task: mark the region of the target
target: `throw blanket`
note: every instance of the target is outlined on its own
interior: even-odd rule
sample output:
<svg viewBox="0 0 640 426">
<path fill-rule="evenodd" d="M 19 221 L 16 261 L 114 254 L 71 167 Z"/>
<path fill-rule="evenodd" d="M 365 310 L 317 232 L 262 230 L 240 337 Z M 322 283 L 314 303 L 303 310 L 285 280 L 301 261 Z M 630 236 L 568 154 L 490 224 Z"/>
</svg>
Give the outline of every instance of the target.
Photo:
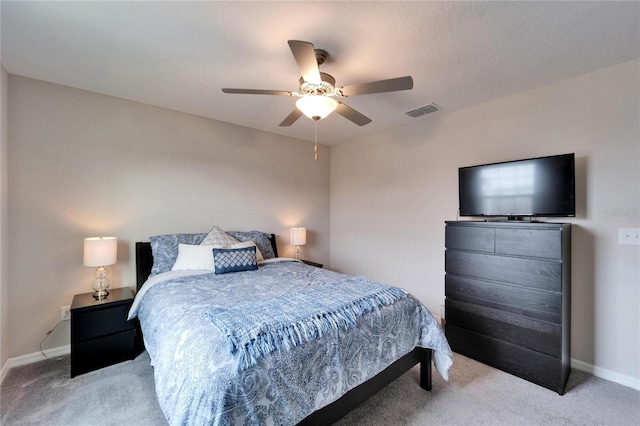
<svg viewBox="0 0 640 426">
<path fill-rule="evenodd" d="M 400 288 L 386 286 L 369 280 L 363 277 L 354 277 L 346 280 L 317 287 L 311 287 L 295 292 L 262 301 L 249 303 L 226 309 L 216 308 L 206 312 L 207 316 L 227 339 L 227 347 L 231 355 L 239 354 L 237 368 L 239 372 L 257 363 L 259 359 L 277 350 L 288 350 L 311 340 L 319 339 L 325 334 L 349 329 L 355 325 L 358 319 L 370 312 L 378 310 L 408 296 L 407 292 Z"/>
</svg>

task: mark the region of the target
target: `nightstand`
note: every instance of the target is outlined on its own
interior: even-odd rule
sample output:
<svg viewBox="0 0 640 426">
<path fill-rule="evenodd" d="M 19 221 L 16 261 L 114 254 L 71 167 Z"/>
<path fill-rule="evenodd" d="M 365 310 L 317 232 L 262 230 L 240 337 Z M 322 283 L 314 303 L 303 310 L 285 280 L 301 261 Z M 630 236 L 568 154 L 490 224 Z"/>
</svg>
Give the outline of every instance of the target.
<svg viewBox="0 0 640 426">
<path fill-rule="evenodd" d="M 133 302 L 133 294 L 129 287 L 110 290 L 107 298 L 100 300 L 93 299 L 93 292 L 75 295 L 70 309 L 71 315 L 71 377 L 124 361 L 134 359 L 142 350 L 142 343 L 138 320 L 127 321 L 128 312 Z"/>
<path fill-rule="evenodd" d="M 302 262 L 308 265 L 320 268 L 323 268 L 323 264 L 318 263 L 314 262 L 308 260 L 300 259 Z"/>
</svg>

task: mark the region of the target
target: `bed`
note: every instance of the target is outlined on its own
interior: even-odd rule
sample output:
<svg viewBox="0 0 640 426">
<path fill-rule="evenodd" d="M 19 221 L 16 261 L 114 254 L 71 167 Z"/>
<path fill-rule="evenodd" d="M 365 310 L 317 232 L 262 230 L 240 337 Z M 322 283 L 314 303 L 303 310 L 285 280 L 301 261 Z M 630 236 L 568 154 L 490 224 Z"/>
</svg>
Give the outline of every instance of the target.
<svg viewBox="0 0 640 426">
<path fill-rule="evenodd" d="M 351 292 L 367 280 L 362 277 L 353 277 L 306 265 L 296 260 L 279 258 L 274 234 L 244 233 L 231 234 L 252 241 L 262 237 L 261 244 L 256 244 L 256 251 L 268 252 L 258 269 L 222 274 L 199 271 L 155 271 L 153 242 L 136 242 L 137 295 L 129 317 L 139 317 L 146 348 L 153 366 L 159 403 L 170 424 L 304 424 L 309 425 L 334 423 L 373 394 L 420 362 L 420 388 L 431 390 L 431 361 L 446 379 L 452 360 L 451 351 L 437 323 L 424 307 L 409 295 L 367 312 L 357 319 L 357 323 L 306 339 L 288 335 L 289 344 L 281 337 L 274 346 L 256 344 L 259 355 L 230 344 L 228 330 L 215 321 L 253 305 L 253 311 L 240 316 L 244 318 L 268 308 L 266 300 L 271 304 L 296 295 L 318 298 L 325 297 L 319 291 L 326 287 Z M 405 305 L 413 313 L 405 317 L 395 314 L 396 306 Z M 422 328 L 418 335 L 419 345 L 415 345 L 410 335 L 418 325 Z M 190 234 L 190 241 L 198 244 L 204 234 Z M 287 305 L 279 305 L 276 311 L 286 310 Z"/>
</svg>

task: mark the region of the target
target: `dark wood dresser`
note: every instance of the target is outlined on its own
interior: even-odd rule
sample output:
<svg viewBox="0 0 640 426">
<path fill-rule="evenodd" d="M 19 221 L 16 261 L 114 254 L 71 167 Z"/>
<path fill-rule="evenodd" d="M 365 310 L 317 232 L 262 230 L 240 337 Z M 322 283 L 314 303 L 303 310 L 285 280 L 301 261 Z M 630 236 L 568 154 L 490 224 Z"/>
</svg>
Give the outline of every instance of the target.
<svg viewBox="0 0 640 426">
<path fill-rule="evenodd" d="M 570 370 L 570 351 L 571 223 L 451 221 L 445 224 L 445 302 L 446 336 L 454 351 L 563 394 Z"/>
<path fill-rule="evenodd" d="M 93 293 L 87 293 L 75 295 L 71 306 L 71 377 L 91 371 L 126 360 L 130 360 L 136 357 L 142 350 L 142 343 L 138 320 L 127 321 L 128 312 L 133 302 L 133 294 L 129 287 L 110 290 L 107 298 L 100 300 L 93 299 Z"/>
</svg>

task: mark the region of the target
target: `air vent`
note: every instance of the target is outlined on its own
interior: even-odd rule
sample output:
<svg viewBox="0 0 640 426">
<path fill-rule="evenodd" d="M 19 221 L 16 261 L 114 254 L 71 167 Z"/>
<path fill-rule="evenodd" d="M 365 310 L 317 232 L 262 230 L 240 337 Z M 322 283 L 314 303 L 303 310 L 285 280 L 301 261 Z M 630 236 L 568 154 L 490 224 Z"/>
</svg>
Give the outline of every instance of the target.
<svg viewBox="0 0 640 426">
<path fill-rule="evenodd" d="M 406 112 L 406 114 L 414 118 L 415 118 L 428 114 L 441 110 L 439 109 L 442 109 L 435 104 L 431 103 L 431 104 Z"/>
</svg>

